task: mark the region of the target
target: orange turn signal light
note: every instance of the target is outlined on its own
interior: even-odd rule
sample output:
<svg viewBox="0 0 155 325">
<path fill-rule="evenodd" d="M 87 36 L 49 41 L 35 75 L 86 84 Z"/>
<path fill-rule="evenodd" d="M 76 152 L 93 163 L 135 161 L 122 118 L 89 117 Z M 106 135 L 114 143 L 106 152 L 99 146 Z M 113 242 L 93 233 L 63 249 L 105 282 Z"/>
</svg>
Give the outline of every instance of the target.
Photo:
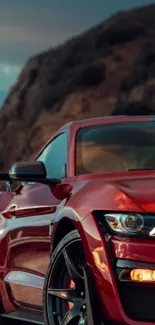
<svg viewBox="0 0 155 325">
<path fill-rule="evenodd" d="M 130 276 L 131 280 L 139 282 L 155 282 L 155 270 L 143 269 L 134 269 L 130 272 Z"/>
</svg>

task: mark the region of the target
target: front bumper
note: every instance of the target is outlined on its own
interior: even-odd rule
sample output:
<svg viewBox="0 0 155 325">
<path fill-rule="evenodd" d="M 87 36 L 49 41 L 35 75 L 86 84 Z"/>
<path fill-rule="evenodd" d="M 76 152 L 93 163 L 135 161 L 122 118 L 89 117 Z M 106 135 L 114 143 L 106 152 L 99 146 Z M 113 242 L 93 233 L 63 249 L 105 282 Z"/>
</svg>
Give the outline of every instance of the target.
<svg viewBox="0 0 155 325">
<path fill-rule="evenodd" d="M 155 284 L 133 283 L 118 281 L 118 260 L 141 262 L 149 264 L 155 263 L 155 240 L 137 240 L 122 238 L 112 237 L 108 235 L 103 235 L 101 230 L 92 214 L 91 214 L 82 220 L 83 236 L 87 260 L 92 269 L 95 279 L 96 286 L 102 308 L 103 316 L 103 320 L 117 324 L 138 325 L 148 325 L 155 324 L 155 309 L 154 305 L 155 297 Z"/>
<path fill-rule="evenodd" d="M 130 239 L 116 238 L 112 237 L 110 241 L 112 255 L 115 261 L 115 265 L 114 267 L 117 274 L 117 286 L 121 302 L 126 315 L 133 319 L 143 321 L 155 322 L 155 283 L 135 282 L 125 280 L 122 278 L 121 280 L 120 274 L 128 274 L 131 270 L 136 269 L 148 269 L 155 270 L 155 240 L 146 240 Z"/>
</svg>

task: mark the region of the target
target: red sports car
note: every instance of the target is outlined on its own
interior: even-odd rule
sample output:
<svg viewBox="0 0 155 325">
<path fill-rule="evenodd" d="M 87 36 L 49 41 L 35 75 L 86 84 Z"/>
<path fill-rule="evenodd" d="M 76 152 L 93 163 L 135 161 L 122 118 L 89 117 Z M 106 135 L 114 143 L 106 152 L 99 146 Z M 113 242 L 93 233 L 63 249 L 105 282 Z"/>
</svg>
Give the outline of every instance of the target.
<svg viewBox="0 0 155 325">
<path fill-rule="evenodd" d="M 0 174 L 1 180 L 6 180 L 6 191 L 0 193 L 0 312 L 2 318 L 21 319 L 40 324 L 55 325 L 96 325 L 119 324 L 138 325 L 155 324 L 155 206 L 155 117 L 151 116 L 137 117 L 121 116 L 115 117 L 97 118 L 72 122 L 61 128 L 50 140 L 34 160 L 15 163 L 11 168 L 8 174 Z"/>
</svg>

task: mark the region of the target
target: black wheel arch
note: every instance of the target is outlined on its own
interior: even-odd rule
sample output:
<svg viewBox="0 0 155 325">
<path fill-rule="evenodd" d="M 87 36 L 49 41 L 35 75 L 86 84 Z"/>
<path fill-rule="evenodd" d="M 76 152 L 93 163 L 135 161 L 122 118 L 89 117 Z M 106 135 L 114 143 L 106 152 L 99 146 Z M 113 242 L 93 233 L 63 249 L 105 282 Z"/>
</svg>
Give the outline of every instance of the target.
<svg viewBox="0 0 155 325">
<path fill-rule="evenodd" d="M 70 219 L 66 217 L 64 217 L 64 218 L 60 220 L 56 228 L 56 231 L 55 231 L 53 240 L 52 245 L 52 252 L 54 251 L 57 246 L 64 237 L 71 232 L 71 231 L 76 230 L 78 231 L 71 219 Z"/>
</svg>

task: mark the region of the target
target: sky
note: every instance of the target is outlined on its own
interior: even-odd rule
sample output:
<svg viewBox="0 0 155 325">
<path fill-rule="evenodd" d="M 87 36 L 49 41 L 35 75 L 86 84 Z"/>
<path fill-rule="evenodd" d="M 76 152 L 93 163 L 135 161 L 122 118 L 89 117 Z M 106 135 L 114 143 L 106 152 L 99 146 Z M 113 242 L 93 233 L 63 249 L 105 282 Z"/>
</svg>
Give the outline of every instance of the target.
<svg viewBox="0 0 155 325">
<path fill-rule="evenodd" d="M 126 10 L 133 7 L 155 3 L 155 0 L 151 1 L 147 0 L 83 0 L 13 0 L 0 0 L 0 107 L 11 86 L 15 83 L 19 73 L 29 57 L 46 50 L 61 43 L 67 39 L 73 36 L 81 33 L 85 30 L 101 22 L 115 12 L 122 10 Z"/>
</svg>

